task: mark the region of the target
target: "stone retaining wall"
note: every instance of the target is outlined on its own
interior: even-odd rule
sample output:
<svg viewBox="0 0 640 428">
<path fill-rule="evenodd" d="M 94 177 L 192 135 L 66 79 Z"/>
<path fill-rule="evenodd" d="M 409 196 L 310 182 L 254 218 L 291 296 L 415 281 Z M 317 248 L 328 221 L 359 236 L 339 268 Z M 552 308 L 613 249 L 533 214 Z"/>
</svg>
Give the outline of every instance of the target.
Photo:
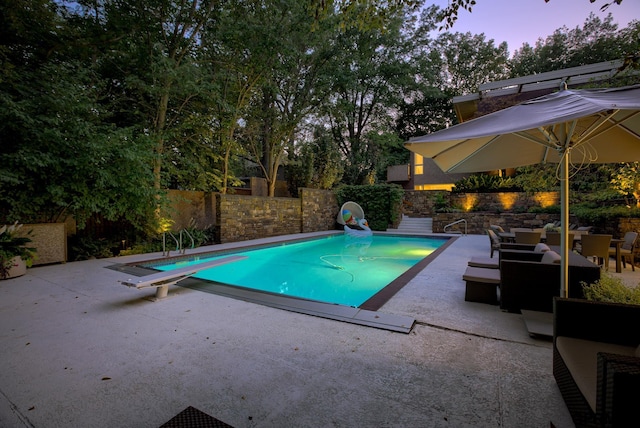
<svg viewBox="0 0 640 428">
<path fill-rule="evenodd" d="M 498 225 L 507 231 L 515 227 L 536 228 L 540 228 L 549 223 L 559 220 L 560 214 L 510 213 L 503 213 L 497 214 L 493 213 L 474 212 L 470 213 L 438 213 L 433 216 L 433 233 L 442 233 L 446 225 L 462 219 L 467 220 L 467 234 L 484 234 L 486 229 L 491 225 Z M 449 231 L 455 231 L 464 232 L 464 224 L 460 223 L 450 228 Z"/>
<path fill-rule="evenodd" d="M 215 225 L 216 221 L 216 193 L 199 191 L 169 190 L 167 196 L 170 202 L 170 204 L 163 215 L 173 220 L 172 229 L 178 231 L 187 228 L 192 225 L 199 229 L 207 229 Z"/>
<path fill-rule="evenodd" d="M 300 199 L 294 198 L 285 198 L 227 195 L 219 194 L 216 196 L 217 206 L 216 211 L 218 215 L 216 225 L 219 229 L 219 243 L 226 243 L 302 232 L 302 219 Z"/>
<path fill-rule="evenodd" d="M 170 196 L 174 204 L 170 217 L 174 220 L 174 230 L 187 227 L 191 221 L 199 228 L 205 228 L 215 224 L 216 242 L 222 243 L 289 234 L 330 230 L 336 229 L 336 216 L 339 209 L 335 195 L 332 191 L 305 188 L 299 190 L 300 198 L 276 198 L 240 195 L 223 195 L 215 193 L 176 191 L 171 191 Z M 516 227 L 538 228 L 560 219 L 558 214 L 516 212 L 535 206 L 557 205 L 557 192 L 544 192 L 534 195 L 520 193 L 452 194 L 442 191 L 405 191 L 402 214 L 412 217 L 433 218 L 433 231 L 440 234 L 446 225 L 464 218 L 467 223 L 467 234 L 484 234 L 490 224 L 498 225 L 507 230 Z M 640 231 L 640 219 L 621 219 L 618 225 L 594 225 L 598 233 L 608 233 L 622 237 L 626 231 L 633 230 Z M 469 200 L 474 208 L 489 207 L 489 211 L 481 211 L 446 213 L 436 213 L 436 205 L 441 204 L 464 206 Z M 464 224 L 458 224 L 450 230 L 464 231 Z M 570 223 L 578 224 L 576 217 L 570 217 Z M 505 211 L 508 204 L 513 211 Z"/>
<path fill-rule="evenodd" d="M 559 192 L 538 192 L 531 194 L 519 192 L 485 193 L 470 193 L 454 194 L 444 191 L 406 191 L 403 203 L 403 213 L 410 217 L 432 217 L 440 206 L 458 208 L 466 212 L 525 212 L 534 207 L 546 207 L 560 204 Z"/>
<path fill-rule="evenodd" d="M 331 191 L 304 188 L 299 190 L 302 212 L 302 232 L 311 232 L 331 230 L 335 228 L 336 222 L 336 218 L 339 208 L 335 194 Z"/>
<path fill-rule="evenodd" d="M 165 210 L 165 215 L 173 221 L 172 230 L 178 231 L 192 225 L 200 229 L 214 227 L 216 243 L 233 242 L 289 234 L 330 230 L 335 229 L 335 219 L 339 208 L 333 191 L 303 188 L 299 190 L 300 198 L 287 198 L 221 194 L 192 191 L 169 191 L 169 198 L 171 205 Z"/>
</svg>

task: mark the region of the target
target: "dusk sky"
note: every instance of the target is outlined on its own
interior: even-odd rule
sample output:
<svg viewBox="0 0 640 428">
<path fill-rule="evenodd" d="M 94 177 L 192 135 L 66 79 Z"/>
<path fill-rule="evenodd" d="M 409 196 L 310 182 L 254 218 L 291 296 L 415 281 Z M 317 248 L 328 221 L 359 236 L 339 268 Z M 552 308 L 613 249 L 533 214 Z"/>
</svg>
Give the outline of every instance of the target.
<svg viewBox="0 0 640 428">
<path fill-rule="evenodd" d="M 496 45 L 505 40 L 508 44 L 510 53 L 519 48 L 526 42 L 533 46 L 538 38 L 545 38 L 553 33 L 556 29 L 566 26 L 570 29 L 582 26 L 591 12 L 603 20 L 610 12 L 619 28 L 624 28 L 632 20 L 640 20 L 640 0 L 623 0 L 621 5 L 612 4 L 605 12 L 601 12 L 600 8 L 603 4 L 612 2 L 612 0 L 597 0 L 594 4 L 587 0 L 551 0 L 547 3 L 543 0 L 476 0 L 477 4 L 473 8 L 471 13 L 464 10 L 460 10 L 456 24 L 448 31 L 477 34 L 484 33 L 487 39 L 493 39 Z M 443 8 L 447 6 L 447 0 L 435 0 L 432 2 Z"/>
</svg>

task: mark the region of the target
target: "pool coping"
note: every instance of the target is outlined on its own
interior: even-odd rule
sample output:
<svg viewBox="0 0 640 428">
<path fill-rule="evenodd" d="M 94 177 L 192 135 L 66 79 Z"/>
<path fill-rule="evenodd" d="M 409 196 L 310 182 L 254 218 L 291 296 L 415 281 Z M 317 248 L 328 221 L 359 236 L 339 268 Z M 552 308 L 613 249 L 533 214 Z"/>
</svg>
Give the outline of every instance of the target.
<svg viewBox="0 0 640 428">
<path fill-rule="evenodd" d="M 284 310 L 365 326 L 403 333 L 410 333 L 415 323 L 415 318 L 403 315 L 390 314 L 377 311 L 389 300 L 459 237 L 455 236 L 446 236 L 431 234 L 414 234 L 378 233 L 387 236 L 413 236 L 423 238 L 433 237 L 446 241 L 428 256 L 409 269 L 358 307 L 354 307 L 299 298 L 285 296 L 239 286 L 233 286 L 197 278 L 188 278 L 175 284 L 182 287 Z M 166 258 L 157 258 L 134 262 L 117 264 L 106 266 L 110 269 L 138 276 L 142 276 L 159 272 L 154 269 L 140 266 L 144 264 L 170 260 Z M 274 243 L 259 243 L 216 251 L 209 251 L 197 254 L 186 254 L 169 258 L 171 259 L 190 258 L 204 254 L 235 252 L 239 249 L 268 246 Z M 303 237 L 274 242 L 275 243 L 310 239 L 311 237 Z"/>
</svg>

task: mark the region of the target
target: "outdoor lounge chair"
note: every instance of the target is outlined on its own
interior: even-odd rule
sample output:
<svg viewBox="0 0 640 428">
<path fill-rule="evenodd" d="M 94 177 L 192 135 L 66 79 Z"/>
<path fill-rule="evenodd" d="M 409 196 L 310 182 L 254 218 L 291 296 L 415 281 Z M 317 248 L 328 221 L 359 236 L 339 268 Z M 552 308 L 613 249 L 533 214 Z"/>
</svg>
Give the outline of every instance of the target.
<svg viewBox="0 0 640 428">
<path fill-rule="evenodd" d="M 519 260 L 540 261 L 543 253 L 550 250 L 550 247 L 544 243 L 539 243 L 535 245 L 531 244 L 502 243 L 500 250 L 500 259 L 512 259 Z"/>
<path fill-rule="evenodd" d="M 553 306 L 553 298 L 560 295 L 560 257 L 556 252 L 550 251 L 542 253 L 519 251 L 501 251 L 500 272 L 501 279 L 500 288 L 500 308 L 505 311 L 516 312 L 523 310 L 546 312 L 552 312 Z M 581 256 L 569 251 L 568 268 L 568 289 L 569 297 L 584 298 L 582 282 L 590 284 L 600 279 L 601 270 L 598 266 Z"/>
<path fill-rule="evenodd" d="M 598 302 L 576 299 L 555 298 L 554 305 L 553 367 L 554 377 L 576 427 L 619 427 L 634 426 L 638 421 L 638 393 L 640 387 L 640 329 L 629 327 L 638 325 L 640 318 L 640 306 L 634 305 Z"/>
<path fill-rule="evenodd" d="M 624 236 L 624 242 L 621 246 L 620 251 L 621 254 L 623 267 L 626 268 L 626 260 L 628 259 L 633 271 L 635 271 L 634 262 L 634 252 L 636 245 L 638 236 L 638 232 L 626 232 Z M 609 257 L 616 257 L 616 247 L 609 247 Z"/>
</svg>

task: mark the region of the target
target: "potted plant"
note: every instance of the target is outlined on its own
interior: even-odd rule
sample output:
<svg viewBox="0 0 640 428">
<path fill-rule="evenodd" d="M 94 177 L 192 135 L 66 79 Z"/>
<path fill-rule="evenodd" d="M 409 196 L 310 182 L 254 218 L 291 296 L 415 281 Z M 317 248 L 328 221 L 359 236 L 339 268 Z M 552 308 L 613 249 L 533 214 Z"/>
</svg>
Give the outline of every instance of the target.
<svg viewBox="0 0 640 428">
<path fill-rule="evenodd" d="M 32 241 L 28 236 L 16 236 L 16 232 L 23 226 L 17 222 L 12 225 L 5 225 L 0 228 L 0 279 L 6 279 L 26 274 L 26 268 L 31 266 L 37 249 L 25 246 Z"/>
</svg>

